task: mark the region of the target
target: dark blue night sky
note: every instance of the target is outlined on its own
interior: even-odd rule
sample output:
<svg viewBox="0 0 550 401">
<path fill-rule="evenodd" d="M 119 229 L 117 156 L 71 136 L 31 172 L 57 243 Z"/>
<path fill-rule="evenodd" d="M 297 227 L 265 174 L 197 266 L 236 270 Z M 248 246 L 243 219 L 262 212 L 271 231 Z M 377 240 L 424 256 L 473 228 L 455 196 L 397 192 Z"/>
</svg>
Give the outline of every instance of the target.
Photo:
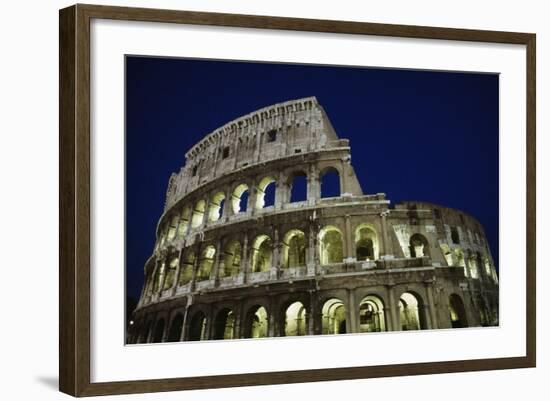
<svg viewBox="0 0 550 401">
<path fill-rule="evenodd" d="M 213 61 L 163 58 L 127 57 L 126 63 L 127 91 L 126 96 L 127 130 L 126 134 L 127 294 L 135 298 L 139 297 L 143 280 L 143 265 L 153 251 L 156 224 L 162 212 L 168 178 L 185 163 L 185 153 L 190 147 L 216 128 L 235 118 L 271 104 L 314 95 L 326 111 L 339 137 L 350 139 L 352 162 L 365 194 L 384 192 L 393 204 L 403 200 L 427 201 L 463 210 L 478 219 L 484 226 L 495 262 L 498 268 L 498 112 L 499 86 L 498 75 L 358 68 L 326 66 Z"/>
</svg>

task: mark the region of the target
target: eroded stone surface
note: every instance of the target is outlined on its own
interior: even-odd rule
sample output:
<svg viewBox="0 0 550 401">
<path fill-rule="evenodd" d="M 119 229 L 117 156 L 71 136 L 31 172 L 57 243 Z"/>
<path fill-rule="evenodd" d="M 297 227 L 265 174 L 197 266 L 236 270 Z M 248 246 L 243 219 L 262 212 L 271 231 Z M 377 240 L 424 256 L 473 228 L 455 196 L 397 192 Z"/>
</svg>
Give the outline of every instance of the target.
<svg viewBox="0 0 550 401">
<path fill-rule="evenodd" d="M 156 245 L 144 268 L 145 282 L 128 336 L 130 343 L 324 334 L 498 325 L 498 278 L 482 226 L 473 217 L 454 209 L 423 202 L 405 202 L 392 206 L 383 194 L 364 195 L 352 166 L 349 140 L 338 138 L 326 114 L 313 97 L 273 105 L 239 118 L 214 131 L 186 152 L 186 165 L 169 179 L 164 212 L 158 223 Z M 340 196 L 326 198 L 322 196 L 322 182 L 328 172 L 339 176 Z M 305 178 L 307 185 L 306 195 L 298 200 L 292 183 Z M 274 192 L 274 204 L 267 204 L 269 190 Z"/>
</svg>

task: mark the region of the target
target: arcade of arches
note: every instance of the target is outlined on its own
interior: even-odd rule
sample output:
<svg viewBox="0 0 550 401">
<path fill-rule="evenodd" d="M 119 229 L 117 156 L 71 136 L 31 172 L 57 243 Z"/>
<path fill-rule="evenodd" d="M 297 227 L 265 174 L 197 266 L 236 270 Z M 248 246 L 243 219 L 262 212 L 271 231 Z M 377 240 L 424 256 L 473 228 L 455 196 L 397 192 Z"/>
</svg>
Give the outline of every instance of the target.
<svg viewBox="0 0 550 401">
<path fill-rule="evenodd" d="M 279 307 L 270 299 L 246 308 L 224 307 L 212 309 L 206 305 L 191 307 L 186 314 L 183 310 L 176 310 L 169 320 L 166 315 L 156 318 L 148 318 L 137 324 L 138 328 L 132 340 L 137 343 L 212 340 L 224 340 L 242 338 L 259 338 L 285 336 L 298 336 L 318 334 L 331 335 L 335 334 L 381 332 L 399 330 L 403 331 L 450 327 L 455 328 L 469 327 L 468 316 L 462 297 L 455 293 L 448 296 L 448 310 L 446 314 L 437 313 L 436 307 L 425 300 L 426 296 L 415 292 L 405 291 L 388 299 L 374 293 L 368 293 L 352 304 L 347 297 L 327 297 L 322 303 L 315 302 L 315 313 L 311 313 L 311 303 L 300 298 L 281 303 Z"/>
<path fill-rule="evenodd" d="M 185 165 L 170 176 L 163 211 L 156 228 L 153 252 L 145 262 L 142 292 L 128 327 L 127 338 L 133 343 L 237 339 L 320 334 L 329 335 L 457 327 L 498 326 L 498 274 L 483 227 L 476 218 L 458 210 L 425 202 L 401 202 L 393 205 L 384 193 L 365 193 L 351 163 L 351 144 L 346 138 L 339 138 L 323 108 L 311 97 L 272 105 L 241 117 L 212 132 L 185 153 Z"/>
</svg>

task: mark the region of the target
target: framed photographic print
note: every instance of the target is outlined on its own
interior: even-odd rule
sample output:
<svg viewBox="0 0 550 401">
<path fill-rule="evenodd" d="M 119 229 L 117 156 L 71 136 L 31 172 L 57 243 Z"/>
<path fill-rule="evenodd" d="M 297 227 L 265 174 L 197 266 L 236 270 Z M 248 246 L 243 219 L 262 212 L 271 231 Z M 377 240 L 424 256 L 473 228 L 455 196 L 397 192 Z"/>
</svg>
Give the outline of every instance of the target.
<svg viewBox="0 0 550 401">
<path fill-rule="evenodd" d="M 535 34 L 83 5 L 60 10 L 60 391 L 76 396 L 85 396 L 531 367 L 535 367 Z"/>
</svg>

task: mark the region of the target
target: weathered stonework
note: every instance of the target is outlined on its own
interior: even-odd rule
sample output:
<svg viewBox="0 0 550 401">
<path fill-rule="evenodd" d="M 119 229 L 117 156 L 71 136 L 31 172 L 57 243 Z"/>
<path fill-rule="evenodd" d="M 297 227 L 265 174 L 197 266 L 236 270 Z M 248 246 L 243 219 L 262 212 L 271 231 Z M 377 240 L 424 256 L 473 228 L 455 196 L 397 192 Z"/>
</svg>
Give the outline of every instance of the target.
<svg viewBox="0 0 550 401">
<path fill-rule="evenodd" d="M 232 121 L 208 135 L 186 153 L 186 165 L 169 179 L 164 213 L 158 221 L 156 246 L 144 269 L 145 284 L 127 337 L 130 343 L 366 332 L 498 325 L 498 279 L 482 226 L 472 217 L 457 210 L 422 202 L 403 202 L 392 207 L 384 194 L 364 195 L 352 166 L 348 140 L 338 138 L 326 114 L 314 97 L 273 105 Z M 338 173 L 341 196 L 328 198 L 321 197 L 323 177 L 328 173 Z M 307 198 L 293 202 L 293 181 L 300 176 L 307 176 Z M 266 192 L 274 189 L 273 205 L 266 205 Z"/>
</svg>

